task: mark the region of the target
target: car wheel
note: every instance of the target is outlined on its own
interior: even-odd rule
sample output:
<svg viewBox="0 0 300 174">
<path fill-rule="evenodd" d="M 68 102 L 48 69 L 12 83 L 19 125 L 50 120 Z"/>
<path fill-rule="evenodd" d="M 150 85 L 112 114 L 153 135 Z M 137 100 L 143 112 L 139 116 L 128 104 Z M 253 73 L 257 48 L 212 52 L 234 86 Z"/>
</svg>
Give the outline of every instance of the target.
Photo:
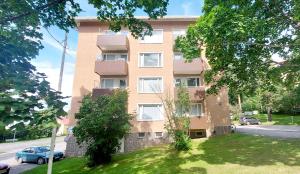
<svg viewBox="0 0 300 174">
<path fill-rule="evenodd" d="M 250 125 L 250 122 L 245 123 L 248 125 Z"/>
<path fill-rule="evenodd" d="M 38 166 L 39 165 L 44 164 L 44 159 L 42 158 L 38 158 L 37 161 Z"/>
<path fill-rule="evenodd" d="M 21 156 L 20 158 L 17 159 L 19 160 L 17 160 L 19 164 L 22 164 L 23 162 L 23 160 Z"/>
</svg>

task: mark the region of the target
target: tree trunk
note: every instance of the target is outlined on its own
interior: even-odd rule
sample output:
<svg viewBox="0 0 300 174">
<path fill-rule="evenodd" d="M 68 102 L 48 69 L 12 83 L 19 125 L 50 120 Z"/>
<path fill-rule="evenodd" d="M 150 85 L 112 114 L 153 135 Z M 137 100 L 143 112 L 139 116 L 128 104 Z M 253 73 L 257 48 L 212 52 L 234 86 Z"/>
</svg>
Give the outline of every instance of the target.
<svg viewBox="0 0 300 174">
<path fill-rule="evenodd" d="M 272 108 L 271 107 L 267 107 L 268 123 L 269 122 L 273 121 L 272 120 Z"/>
</svg>

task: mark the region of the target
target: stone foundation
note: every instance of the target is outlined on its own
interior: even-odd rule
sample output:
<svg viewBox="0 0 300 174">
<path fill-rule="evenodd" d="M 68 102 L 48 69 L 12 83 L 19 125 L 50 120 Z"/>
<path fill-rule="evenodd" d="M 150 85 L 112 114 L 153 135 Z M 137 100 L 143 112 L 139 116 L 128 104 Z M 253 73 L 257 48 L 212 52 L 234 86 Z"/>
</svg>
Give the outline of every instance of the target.
<svg viewBox="0 0 300 174">
<path fill-rule="evenodd" d="M 82 156 L 84 155 L 86 151 L 87 145 L 85 144 L 78 145 L 76 141 L 76 139 L 73 135 L 69 135 L 66 139 L 67 144 L 66 147 L 65 156 L 68 157 Z"/>
<path fill-rule="evenodd" d="M 138 133 L 132 133 L 127 135 L 124 141 L 124 151 L 127 152 L 128 152 L 140 149 L 147 147 L 150 147 L 156 145 L 169 143 L 170 141 L 170 140 L 167 133 L 165 132 L 163 132 L 163 136 L 158 138 L 156 137 L 155 136 L 155 132 L 145 132 L 145 137 L 141 138 L 140 138 Z"/>
<path fill-rule="evenodd" d="M 122 142 L 122 147 L 123 145 L 125 146 L 120 148 L 122 149 L 123 147 L 124 151 L 124 152 L 128 152 L 136 150 L 146 148 L 144 147 L 149 147 L 161 144 L 165 144 L 170 143 L 170 139 L 167 133 L 168 132 L 163 132 L 163 136 L 161 137 L 157 137 L 155 136 L 155 132 L 145 132 L 144 136 L 143 138 L 139 137 L 139 133 L 133 133 L 129 134 L 124 138 L 124 142 Z M 85 144 L 78 145 L 74 136 L 69 136 L 67 139 L 67 143 L 65 155 L 68 157 L 78 156 L 82 156 L 84 155 L 86 151 L 87 145 Z M 229 126 L 215 126 L 213 130 L 212 135 L 220 135 L 227 134 L 231 132 L 231 127 Z M 205 129 L 202 130 L 205 134 Z M 203 137 L 207 136 L 206 133 Z"/>
</svg>

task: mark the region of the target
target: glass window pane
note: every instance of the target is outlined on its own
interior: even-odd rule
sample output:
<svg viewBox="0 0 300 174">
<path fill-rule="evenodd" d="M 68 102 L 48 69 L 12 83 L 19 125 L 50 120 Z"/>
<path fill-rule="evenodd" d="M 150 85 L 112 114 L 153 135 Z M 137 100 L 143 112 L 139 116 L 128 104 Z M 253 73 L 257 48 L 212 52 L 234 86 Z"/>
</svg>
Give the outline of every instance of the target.
<svg viewBox="0 0 300 174">
<path fill-rule="evenodd" d="M 146 53 L 148 54 L 144 54 L 144 58 L 143 59 L 145 68 L 146 67 L 154 67 L 159 66 L 159 59 L 158 54 L 150 54 Z"/>
<path fill-rule="evenodd" d="M 174 53 L 174 59 L 177 60 L 183 60 L 183 54 L 181 53 Z"/>
<path fill-rule="evenodd" d="M 142 92 L 150 93 L 161 92 L 162 90 L 162 82 L 161 78 L 141 78 L 139 81 L 139 91 Z"/>
<path fill-rule="evenodd" d="M 191 105 L 190 114 L 192 116 L 201 116 L 201 104 L 193 104 Z"/>
<path fill-rule="evenodd" d="M 152 34 L 150 37 L 149 35 L 145 36 L 144 37 L 141 41 L 143 43 L 162 43 L 163 41 L 163 31 L 161 30 L 153 30 Z"/>
<path fill-rule="evenodd" d="M 143 120 L 157 120 L 161 119 L 162 112 L 161 111 L 161 105 L 149 104 L 145 104 L 147 105 L 140 105 L 140 118 Z"/>
<path fill-rule="evenodd" d="M 126 80 L 122 79 L 120 81 L 120 88 L 126 88 Z"/>
<path fill-rule="evenodd" d="M 113 88 L 114 86 L 114 80 L 112 79 L 103 79 L 101 82 L 101 88 Z"/>
<path fill-rule="evenodd" d="M 175 79 L 175 86 L 178 87 L 182 85 L 182 83 L 181 79 L 177 78 L 179 79 Z"/>
<path fill-rule="evenodd" d="M 187 81 L 187 85 L 190 87 L 194 87 L 199 86 L 199 78 L 188 78 Z"/>
</svg>

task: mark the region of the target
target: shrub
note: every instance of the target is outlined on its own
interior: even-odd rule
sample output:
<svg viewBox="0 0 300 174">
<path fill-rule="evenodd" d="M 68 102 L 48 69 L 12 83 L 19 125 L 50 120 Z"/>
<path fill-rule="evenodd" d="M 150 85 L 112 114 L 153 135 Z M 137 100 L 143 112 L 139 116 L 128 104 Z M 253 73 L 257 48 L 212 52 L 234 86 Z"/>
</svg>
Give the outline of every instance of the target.
<svg viewBox="0 0 300 174">
<path fill-rule="evenodd" d="M 93 98 L 89 95 L 85 96 L 82 101 L 82 104 L 80 108 L 79 113 L 75 114 L 75 118 L 78 119 L 77 125 L 74 128 L 74 134 L 77 139 L 77 143 L 88 143 L 87 151 L 85 155 L 88 157 L 88 166 L 95 166 L 99 164 L 108 163 L 111 161 L 112 155 L 118 151 L 120 147 L 120 140 L 129 132 L 130 128 L 130 123 L 131 115 L 127 113 L 127 100 L 128 96 L 126 91 L 122 90 L 114 90 L 113 95 L 106 95 Z"/>
<path fill-rule="evenodd" d="M 176 150 L 181 151 L 187 151 L 191 149 L 191 140 L 189 136 L 183 131 L 179 130 L 178 129 L 175 133 L 175 139 L 174 143 L 173 143 Z"/>
</svg>

